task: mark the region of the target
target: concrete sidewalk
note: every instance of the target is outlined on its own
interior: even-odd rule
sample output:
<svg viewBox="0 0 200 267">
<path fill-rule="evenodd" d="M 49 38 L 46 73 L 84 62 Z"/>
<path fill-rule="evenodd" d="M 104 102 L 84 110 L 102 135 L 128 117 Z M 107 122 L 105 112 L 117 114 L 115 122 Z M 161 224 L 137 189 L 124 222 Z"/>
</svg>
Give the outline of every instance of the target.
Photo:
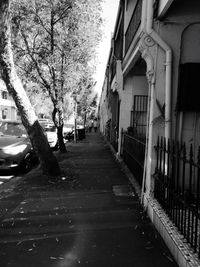
<svg viewBox="0 0 200 267">
<path fill-rule="evenodd" d="M 99 134 L 89 133 L 85 140 L 77 143 L 68 144 L 68 152 L 60 163 L 69 165 L 70 181 L 70 187 L 54 186 L 49 187 L 38 185 L 27 191 L 23 190 L 1 200 L 0 255 L 0 266 L 23 267 L 74 267 L 78 266 L 99 267 L 166 267 L 177 266 L 162 240 L 143 210 L 135 193 L 126 176 L 122 171 L 119 164 L 115 160 L 109 148 Z"/>
</svg>

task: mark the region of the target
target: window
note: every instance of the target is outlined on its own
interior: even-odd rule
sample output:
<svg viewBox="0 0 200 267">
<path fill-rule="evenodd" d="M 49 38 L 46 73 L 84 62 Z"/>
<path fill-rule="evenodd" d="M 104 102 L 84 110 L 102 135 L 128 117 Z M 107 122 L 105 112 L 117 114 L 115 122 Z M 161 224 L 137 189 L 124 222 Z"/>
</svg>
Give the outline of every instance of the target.
<svg viewBox="0 0 200 267">
<path fill-rule="evenodd" d="M 8 99 L 8 93 L 5 91 L 3 91 L 2 94 L 2 99 Z"/>
<path fill-rule="evenodd" d="M 131 112 L 131 118 L 130 125 L 132 129 L 133 133 L 134 136 L 140 138 L 144 139 L 146 134 L 147 116 L 147 110 L 148 100 L 148 96 L 144 95 L 135 95 L 134 98 L 133 109 Z"/>
<path fill-rule="evenodd" d="M 137 31 L 139 27 L 141 22 L 142 6 L 142 2 L 141 0 L 137 1 L 137 2 L 135 7 L 131 18 L 127 29 L 125 35 L 125 53 L 127 52 Z"/>
<path fill-rule="evenodd" d="M 126 3 L 126 10 L 127 10 L 130 3 L 130 0 L 127 0 Z"/>
<path fill-rule="evenodd" d="M 179 72 L 179 86 L 178 91 L 177 106 L 177 110 L 179 111 L 192 112 L 196 112 L 200 111 L 200 106 L 199 102 L 200 96 L 200 82 L 199 78 L 200 70 L 200 63 L 185 63 L 180 65 Z"/>
<path fill-rule="evenodd" d="M 2 119 L 7 119 L 8 111 L 6 107 L 3 111 L 2 109 Z"/>
</svg>

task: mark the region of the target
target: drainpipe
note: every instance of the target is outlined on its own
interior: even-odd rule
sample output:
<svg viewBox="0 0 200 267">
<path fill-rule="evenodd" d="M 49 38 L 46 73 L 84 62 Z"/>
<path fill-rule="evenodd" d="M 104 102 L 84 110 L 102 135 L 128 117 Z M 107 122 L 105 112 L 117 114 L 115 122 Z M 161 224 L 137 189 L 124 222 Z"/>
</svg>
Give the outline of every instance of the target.
<svg viewBox="0 0 200 267">
<path fill-rule="evenodd" d="M 148 143 L 147 148 L 146 146 L 145 150 L 144 171 L 143 174 L 141 198 L 141 203 L 145 205 L 143 206 L 146 206 L 146 201 L 144 197 L 145 193 L 146 192 L 150 192 L 150 180 L 148 185 L 146 178 L 151 176 L 151 169 L 152 165 L 151 158 L 152 158 L 151 153 L 153 131 L 153 127 L 152 123 L 153 119 L 154 99 L 155 85 L 155 76 L 152 72 L 153 76 L 150 76 L 148 80 L 149 88 L 149 93 L 148 108 L 147 115 L 148 113 L 147 124 L 148 126 L 146 136 L 146 144 Z"/>
<path fill-rule="evenodd" d="M 166 60 L 165 64 L 166 68 L 165 81 L 165 138 L 168 139 L 171 137 L 171 83 L 172 63 L 172 53 L 171 49 L 161 38 L 154 30 L 153 27 L 153 0 L 146 0 L 147 4 L 147 11 L 146 30 L 147 34 L 165 51 L 166 55 Z"/>
<path fill-rule="evenodd" d="M 146 29 L 143 30 L 165 51 L 166 58 L 165 67 L 166 65 L 165 82 L 165 138 L 170 140 L 171 134 L 171 83 L 172 61 L 172 53 L 171 49 L 161 38 L 153 28 L 153 0 L 144 0 L 143 7 L 146 10 L 142 14 L 146 21 Z M 151 172 L 152 162 L 151 163 L 152 155 L 152 149 L 153 127 L 152 123 L 153 117 L 153 111 L 154 107 L 153 106 L 155 86 L 155 77 L 154 74 L 149 82 L 150 94 L 151 100 L 149 110 L 150 108 L 149 127 L 147 139 L 148 141 L 148 146 L 145 157 L 145 164 L 144 168 L 145 170 L 143 176 L 142 192 L 141 201 L 145 205 L 145 201 L 144 197 L 145 191 L 145 185 L 147 190 L 150 189 L 150 184 L 147 184 L 146 178 L 151 176 Z M 144 22 L 141 24 L 144 25 Z"/>
</svg>

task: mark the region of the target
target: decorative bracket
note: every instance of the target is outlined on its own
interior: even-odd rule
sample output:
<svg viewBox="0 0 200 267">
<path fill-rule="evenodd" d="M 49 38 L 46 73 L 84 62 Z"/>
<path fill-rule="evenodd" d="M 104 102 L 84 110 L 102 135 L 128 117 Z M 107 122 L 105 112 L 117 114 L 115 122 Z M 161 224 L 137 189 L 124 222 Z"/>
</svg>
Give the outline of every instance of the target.
<svg viewBox="0 0 200 267">
<path fill-rule="evenodd" d="M 145 61 L 147 65 L 147 73 L 146 71 L 147 78 L 149 83 L 152 83 L 154 80 L 154 61 L 153 57 L 149 48 L 153 47 L 156 44 L 153 39 L 149 35 L 145 34 L 144 34 L 140 40 L 139 47 L 139 49 L 142 55 L 142 57 Z"/>
</svg>

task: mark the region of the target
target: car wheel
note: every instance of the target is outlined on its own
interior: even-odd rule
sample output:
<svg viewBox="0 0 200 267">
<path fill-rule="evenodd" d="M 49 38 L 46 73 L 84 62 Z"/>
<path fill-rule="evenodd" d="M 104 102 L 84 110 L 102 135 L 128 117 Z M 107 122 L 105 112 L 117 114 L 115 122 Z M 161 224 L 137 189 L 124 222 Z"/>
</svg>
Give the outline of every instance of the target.
<svg viewBox="0 0 200 267">
<path fill-rule="evenodd" d="M 26 173 L 30 171 L 33 165 L 31 154 L 27 154 L 23 161 L 22 160 L 21 168 L 20 168 L 23 173 Z"/>
<path fill-rule="evenodd" d="M 58 150 L 59 148 L 59 143 L 58 140 L 55 146 L 54 145 L 54 150 Z"/>
</svg>

